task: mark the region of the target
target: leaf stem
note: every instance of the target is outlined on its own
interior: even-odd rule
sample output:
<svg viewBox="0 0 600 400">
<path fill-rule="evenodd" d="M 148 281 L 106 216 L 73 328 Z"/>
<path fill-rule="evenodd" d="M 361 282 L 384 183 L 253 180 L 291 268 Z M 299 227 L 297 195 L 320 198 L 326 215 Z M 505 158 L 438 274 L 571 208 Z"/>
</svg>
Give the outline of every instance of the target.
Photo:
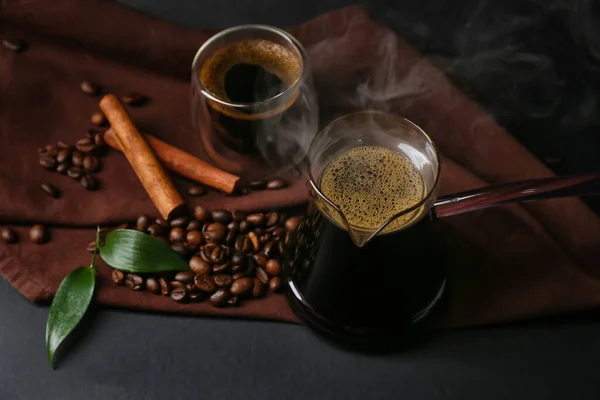
<svg viewBox="0 0 600 400">
<path fill-rule="evenodd" d="M 96 246 L 93 253 L 91 263 L 89 267 L 94 269 L 95 259 L 98 252 L 99 241 L 100 237 L 100 228 L 101 227 L 97 226 L 96 241 Z"/>
</svg>

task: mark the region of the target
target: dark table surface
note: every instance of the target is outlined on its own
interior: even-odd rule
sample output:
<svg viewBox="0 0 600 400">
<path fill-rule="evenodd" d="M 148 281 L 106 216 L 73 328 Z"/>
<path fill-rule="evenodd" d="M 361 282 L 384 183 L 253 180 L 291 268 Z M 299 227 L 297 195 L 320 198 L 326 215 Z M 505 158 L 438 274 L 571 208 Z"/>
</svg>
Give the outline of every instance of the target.
<svg viewBox="0 0 600 400">
<path fill-rule="evenodd" d="M 28 303 L 4 281 L 0 279 L 0 399 L 161 399 L 165 398 L 348 399 L 404 398 L 417 399 L 600 399 L 600 320 L 597 313 L 509 326 L 442 332 L 414 350 L 392 355 L 369 355 L 346 352 L 325 343 L 301 326 L 253 321 L 183 317 L 100 309 L 92 312 L 93 325 L 62 359 L 58 371 L 50 370 L 43 347 L 47 308 Z M 452 72 L 462 85 L 539 157 L 559 155 L 564 161 L 554 169 L 560 174 L 599 169 L 598 112 L 600 36 L 592 20 L 597 10 L 588 8 L 588 0 L 540 2 L 532 0 L 494 10 L 488 2 L 447 2 L 443 0 L 426 0 L 395 2 L 382 0 L 370 3 L 372 8 L 426 54 L 439 54 L 451 59 Z M 125 3 L 188 26 L 219 28 L 244 23 L 294 24 L 345 4 L 338 0 L 291 2 L 258 0 L 209 2 L 142 0 L 129 0 Z M 512 80 L 517 91 L 493 90 L 499 75 Z"/>
</svg>

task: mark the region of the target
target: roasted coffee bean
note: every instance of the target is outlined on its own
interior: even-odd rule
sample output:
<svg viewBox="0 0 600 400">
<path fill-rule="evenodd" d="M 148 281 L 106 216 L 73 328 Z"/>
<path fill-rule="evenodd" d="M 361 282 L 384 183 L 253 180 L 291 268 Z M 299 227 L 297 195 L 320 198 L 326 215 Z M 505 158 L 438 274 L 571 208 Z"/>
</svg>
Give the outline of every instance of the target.
<svg viewBox="0 0 600 400">
<path fill-rule="evenodd" d="M 29 236 L 31 241 L 36 244 L 43 244 L 49 241 L 49 234 L 47 229 L 42 225 L 38 224 L 32 226 L 29 232 Z"/>
<path fill-rule="evenodd" d="M 79 179 L 81 178 L 82 172 L 80 168 L 76 167 L 70 167 L 67 171 L 68 176 L 74 179 Z"/>
<path fill-rule="evenodd" d="M 42 189 L 49 197 L 56 198 L 60 197 L 60 193 L 58 189 L 53 185 L 49 183 L 44 183 L 40 185 Z"/>
<path fill-rule="evenodd" d="M 187 259 L 190 255 L 190 251 L 184 244 L 179 242 L 180 243 L 174 243 L 170 246 L 175 252 L 179 254 L 179 256 L 183 258 L 183 259 Z"/>
<path fill-rule="evenodd" d="M 193 256 L 195 257 L 192 257 L 189 263 L 190 269 L 197 275 L 208 275 L 210 274 L 212 269 L 210 264 L 201 258 L 197 256 Z"/>
<path fill-rule="evenodd" d="M 239 272 L 234 274 L 233 273 L 232 278 L 233 280 L 237 280 L 239 279 L 247 276 L 247 273 L 245 272 Z"/>
<path fill-rule="evenodd" d="M 213 276 L 213 279 L 216 286 L 222 288 L 227 288 L 231 286 L 233 282 L 233 281 L 232 277 L 226 274 L 219 274 Z"/>
<path fill-rule="evenodd" d="M 252 248 L 252 242 L 247 236 L 242 234 L 238 236 L 235 242 L 234 247 L 236 251 L 244 253 L 248 253 Z"/>
<path fill-rule="evenodd" d="M 232 219 L 231 214 L 229 211 L 223 210 L 215 210 L 211 213 L 213 221 L 218 222 L 225 224 L 229 223 Z"/>
<path fill-rule="evenodd" d="M 94 142 L 90 138 L 86 137 L 81 139 L 76 142 L 75 146 L 77 150 L 83 153 L 88 153 L 94 150 L 96 146 Z"/>
<path fill-rule="evenodd" d="M 271 233 L 271 234 L 278 228 L 275 224 L 274 226 L 271 226 L 264 229 L 265 234 L 266 233 Z"/>
<path fill-rule="evenodd" d="M 90 81 L 86 80 L 85 80 L 80 83 L 80 88 L 82 92 L 88 95 L 93 96 L 97 96 L 100 92 L 100 87 L 96 84 Z"/>
<path fill-rule="evenodd" d="M 283 257 L 285 254 L 285 247 L 284 242 L 280 240 L 280 241 L 277 242 L 277 246 L 279 255 Z"/>
<path fill-rule="evenodd" d="M 278 239 L 280 238 L 284 238 L 286 233 L 286 232 L 285 228 L 281 227 L 277 227 L 272 233 L 272 235 L 273 237 Z"/>
<path fill-rule="evenodd" d="M 279 219 L 279 214 L 276 212 L 270 212 L 267 216 L 267 218 L 266 225 L 269 226 L 269 227 L 274 225 L 277 224 L 277 223 Z"/>
<path fill-rule="evenodd" d="M 250 223 L 248 221 L 244 220 L 242 221 L 240 221 L 239 228 L 239 232 L 242 233 L 246 233 L 250 231 L 252 227 Z"/>
<path fill-rule="evenodd" d="M 171 286 L 168 280 L 163 277 L 160 277 L 158 281 L 160 288 L 161 295 L 165 296 L 169 295 L 171 288 Z"/>
<path fill-rule="evenodd" d="M 163 228 L 167 229 L 170 228 L 170 223 L 164 219 L 159 217 L 158 216 L 155 220 L 156 225 L 157 224 Z"/>
<path fill-rule="evenodd" d="M 173 242 L 183 242 L 186 236 L 185 232 L 182 228 L 178 227 L 172 228 L 169 234 L 169 239 Z"/>
<path fill-rule="evenodd" d="M 262 282 L 262 281 L 258 279 L 254 279 L 254 285 L 252 291 L 252 296 L 256 298 L 260 298 L 264 296 L 266 292 L 266 284 Z"/>
<path fill-rule="evenodd" d="M 215 222 L 208 225 L 204 233 L 204 237 L 206 241 L 211 242 L 218 243 L 222 241 L 225 237 L 226 232 L 225 231 L 225 226 L 219 222 Z"/>
<path fill-rule="evenodd" d="M 97 247 L 97 245 L 96 241 L 90 241 L 86 246 L 86 250 L 91 253 L 94 253 Z"/>
<path fill-rule="evenodd" d="M 295 232 L 291 231 L 288 231 L 285 237 L 285 239 L 284 243 L 287 248 L 292 248 L 296 246 L 296 236 Z"/>
<path fill-rule="evenodd" d="M 256 268 L 256 275 L 259 280 L 264 284 L 268 284 L 269 280 L 270 279 L 268 274 L 264 268 L 260 266 Z"/>
<path fill-rule="evenodd" d="M 157 294 L 161 293 L 161 288 L 158 282 L 155 278 L 149 276 L 146 280 L 146 289 L 152 293 Z"/>
<path fill-rule="evenodd" d="M 226 236 L 225 241 L 226 244 L 229 245 L 234 245 L 237 235 L 235 231 L 229 231 Z"/>
<path fill-rule="evenodd" d="M 221 307 L 226 305 L 228 300 L 231 298 L 231 293 L 225 289 L 220 289 L 210 296 L 210 303 L 215 307 Z"/>
<path fill-rule="evenodd" d="M 82 176 L 80 180 L 81 185 L 86 189 L 91 191 L 96 189 L 98 185 L 98 183 L 96 179 L 93 175 L 89 174 L 85 174 L 87 175 Z"/>
<path fill-rule="evenodd" d="M 271 235 L 269 233 L 265 233 L 261 235 L 259 239 L 260 244 L 263 245 L 271 240 Z"/>
<path fill-rule="evenodd" d="M 27 47 L 27 45 L 25 41 L 21 39 L 3 39 L 2 42 L 3 47 L 15 53 L 19 53 L 24 51 Z"/>
<path fill-rule="evenodd" d="M 133 107 L 140 106 L 146 103 L 148 99 L 147 97 L 141 94 L 136 92 L 132 92 L 122 97 L 122 101 L 126 104 Z"/>
<path fill-rule="evenodd" d="M 97 157 L 90 155 L 86 155 L 83 159 L 82 165 L 85 171 L 88 172 L 95 172 L 99 169 L 100 163 Z"/>
<path fill-rule="evenodd" d="M 83 160 L 84 156 L 83 153 L 78 150 L 76 150 L 72 152 L 71 156 L 71 160 L 72 164 L 76 167 L 81 167 L 83 164 Z"/>
<path fill-rule="evenodd" d="M 140 275 L 131 273 L 128 273 L 126 276 L 125 283 L 127 286 L 136 291 L 141 290 L 144 288 L 144 280 Z"/>
<path fill-rule="evenodd" d="M 10 228 L 6 227 L 4 227 L 0 232 L 0 236 L 5 243 L 10 244 L 16 243 L 18 240 L 18 236 L 16 232 Z"/>
<path fill-rule="evenodd" d="M 59 163 L 56 168 L 56 172 L 57 172 L 63 175 L 67 174 L 67 173 L 69 166 L 67 163 Z"/>
<path fill-rule="evenodd" d="M 253 256 L 254 259 L 258 266 L 265 266 L 268 259 L 267 258 L 263 253 L 258 253 Z"/>
<path fill-rule="evenodd" d="M 200 292 L 199 289 L 196 288 L 194 282 L 193 284 L 193 280 L 191 283 L 186 283 L 184 287 L 185 287 L 188 292 L 190 294 L 194 292 Z"/>
<path fill-rule="evenodd" d="M 294 216 L 287 219 L 285 223 L 285 226 L 288 231 L 296 231 L 299 225 L 302 220 L 302 217 L 298 216 Z"/>
<path fill-rule="evenodd" d="M 171 299 L 177 302 L 184 303 L 182 302 L 187 302 L 189 298 L 189 296 L 188 292 L 185 287 L 180 287 L 173 289 L 170 295 Z"/>
<path fill-rule="evenodd" d="M 107 120 L 104 114 L 100 111 L 96 111 L 91 115 L 90 119 L 91 123 L 97 126 L 102 126 L 106 125 L 108 121 Z"/>
<path fill-rule="evenodd" d="M 194 272 L 190 270 L 191 271 L 180 271 L 176 273 L 174 279 L 177 281 L 184 283 L 188 283 L 193 281 L 195 276 Z"/>
<path fill-rule="evenodd" d="M 140 231 L 141 232 L 145 232 L 148 228 L 150 225 L 150 220 L 147 216 L 143 215 L 140 215 L 137 220 L 136 223 L 136 230 Z"/>
<path fill-rule="evenodd" d="M 218 246 L 220 247 L 215 247 L 211 252 L 210 259 L 213 263 L 218 264 L 220 264 L 224 262 L 227 256 L 225 248 Z"/>
<path fill-rule="evenodd" d="M 246 265 L 247 258 L 245 254 L 241 252 L 236 252 L 232 255 L 231 260 L 231 262 L 234 264 L 244 266 Z"/>
<path fill-rule="evenodd" d="M 257 180 L 253 181 L 250 181 L 248 184 L 249 187 L 254 190 L 261 190 L 265 188 L 267 184 L 268 183 L 264 180 Z"/>
<path fill-rule="evenodd" d="M 103 147 L 105 146 L 105 142 L 103 136 L 103 134 L 98 132 L 99 133 L 95 133 L 93 137 L 94 137 L 93 142 L 94 140 L 95 145 L 99 147 Z"/>
<path fill-rule="evenodd" d="M 254 282 L 252 278 L 247 277 L 243 277 L 238 279 L 234 281 L 230 289 L 231 293 L 236 296 L 239 296 L 244 294 L 252 290 Z"/>
<path fill-rule="evenodd" d="M 125 273 L 119 270 L 115 269 L 112 272 L 112 281 L 115 283 L 120 285 L 124 283 L 125 277 Z"/>
<path fill-rule="evenodd" d="M 272 277 L 269 282 L 269 289 L 273 292 L 278 292 L 282 289 L 281 288 L 282 283 L 280 278 L 278 277 Z"/>
<path fill-rule="evenodd" d="M 46 156 L 42 156 L 39 161 L 41 166 L 47 169 L 53 169 L 56 167 L 57 163 L 54 157 L 47 155 Z"/>
<path fill-rule="evenodd" d="M 185 284 L 181 282 L 177 281 L 170 281 L 171 290 L 172 289 L 183 287 L 185 286 Z"/>
<path fill-rule="evenodd" d="M 194 215 L 195 219 L 203 223 L 209 221 L 210 219 L 210 215 L 208 211 L 204 208 L 203 207 L 199 205 L 195 207 L 194 211 Z"/>
<path fill-rule="evenodd" d="M 246 217 L 246 221 L 254 225 L 255 226 L 259 226 L 263 224 L 265 220 L 264 214 L 260 213 L 253 213 L 255 214 L 251 214 Z"/>
<path fill-rule="evenodd" d="M 170 226 L 174 228 L 177 227 L 183 228 L 183 227 L 187 226 L 189 220 L 188 217 L 184 216 L 173 219 L 173 220 L 170 221 Z"/>
<path fill-rule="evenodd" d="M 269 190 L 278 190 L 287 187 L 287 182 L 281 178 L 276 177 L 278 178 L 271 178 L 267 183 L 266 188 Z"/>
<path fill-rule="evenodd" d="M 202 223 L 194 219 L 195 220 L 191 220 L 186 227 L 186 230 L 189 231 L 200 231 L 202 227 Z"/>
<path fill-rule="evenodd" d="M 164 235 L 164 230 L 162 227 L 155 223 L 152 223 L 147 229 L 149 234 L 152 236 L 160 236 Z"/>
<path fill-rule="evenodd" d="M 271 259 L 266 263 L 265 270 L 272 276 L 279 276 L 281 271 L 281 265 L 279 261 L 275 259 Z"/>
<path fill-rule="evenodd" d="M 260 243 L 257 233 L 250 231 L 247 236 L 250 241 L 251 241 L 254 251 L 258 251 L 260 248 Z"/>
<path fill-rule="evenodd" d="M 257 265 L 253 258 L 247 258 L 246 267 L 245 271 L 248 276 L 251 276 L 255 274 L 256 269 Z"/>
<path fill-rule="evenodd" d="M 59 163 L 63 163 L 68 161 L 71 156 L 72 152 L 70 148 L 61 148 L 58 152 L 56 156 L 56 161 Z"/>
<path fill-rule="evenodd" d="M 239 305 L 240 301 L 238 296 L 233 296 L 228 300 L 227 301 L 227 305 L 231 306 L 235 306 Z"/>
<path fill-rule="evenodd" d="M 238 210 L 234 210 L 232 213 L 232 217 L 234 220 L 239 222 L 244 220 L 245 219 L 247 214 L 245 212 Z"/>
<path fill-rule="evenodd" d="M 192 302 L 200 302 L 204 300 L 205 296 L 205 294 L 199 291 L 195 291 L 197 292 L 191 292 L 189 295 L 189 300 Z"/>
<path fill-rule="evenodd" d="M 233 273 L 238 273 L 243 271 L 244 269 L 243 267 L 237 264 L 232 264 L 231 271 Z"/>
<path fill-rule="evenodd" d="M 203 244 L 204 239 L 202 233 L 196 230 L 191 230 L 193 231 L 188 231 L 186 235 L 186 240 L 188 244 L 195 246 L 199 246 Z"/>
<path fill-rule="evenodd" d="M 227 226 L 228 231 L 231 232 L 238 233 L 239 231 L 239 222 L 237 221 L 231 221 Z"/>
<path fill-rule="evenodd" d="M 227 273 L 231 272 L 231 264 L 228 262 L 225 263 L 213 265 L 212 270 L 213 273 L 216 274 Z"/>
<path fill-rule="evenodd" d="M 261 227 L 256 227 L 253 230 L 256 234 L 259 238 L 264 232 L 265 232 L 263 228 Z"/>
<path fill-rule="evenodd" d="M 213 293 L 216 289 L 216 288 L 215 284 L 211 276 L 206 275 L 196 275 L 194 279 L 194 283 L 197 288 L 201 291 L 205 293 Z"/>
<path fill-rule="evenodd" d="M 199 254 L 200 258 L 204 260 L 206 262 L 212 265 L 213 263 L 211 260 L 211 255 L 212 249 L 208 249 L 204 247 L 200 249 Z"/>
<path fill-rule="evenodd" d="M 204 195 L 206 194 L 206 190 L 201 186 L 193 186 L 188 189 L 188 194 L 195 197 Z"/>
</svg>

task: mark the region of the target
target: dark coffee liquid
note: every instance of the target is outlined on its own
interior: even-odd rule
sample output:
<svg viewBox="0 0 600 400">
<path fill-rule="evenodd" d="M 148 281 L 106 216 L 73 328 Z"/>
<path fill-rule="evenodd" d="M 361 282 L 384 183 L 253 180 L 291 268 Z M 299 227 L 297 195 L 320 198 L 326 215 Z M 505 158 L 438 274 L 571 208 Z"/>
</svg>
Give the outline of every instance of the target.
<svg viewBox="0 0 600 400">
<path fill-rule="evenodd" d="M 313 202 L 307 216 L 298 231 L 298 247 L 286 266 L 290 288 L 289 298 L 297 313 L 306 323 L 328 336 L 349 344 L 363 347 L 378 346 L 401 341 L 402 335 L 410 333 L 416 322 L 428 315 L 441 296 L 445 283 L 442 248 L 437 236 L 435 223 L 426 216 L 412 226 L 376 236 L 362 247 L 356 245 L 347 231 L 337 222 L 324 214 Z M 346 209 L 348 218 L 369 223 L 379 221 L 380 215 L 352 213 L 364 207 L 372 211 L 371 201 L 379 203 L 379 212 L 391 211 L 394 216 L 391 198 L 384 200 L 386 190 L 393 191 L 407 184 L 419 184 L 409 169 L 409 161 L 401 155 L 383 148 L 367 147 L 351 150 L 330 163 L 321 176 L 332 176 L 324 185 L 332 184 L 328 190 L 335 190 L 348 201 L 346 206 L 357 210 Z M 364 193 L 371 193 L 362 203 L 360 185 L 382 185 L 377 175 L 371 182 L 366 178 L 371 164 L 374 173 L 384 168 L 383 178 L 396 175 L 403 170 L 407 177 L 400 181 L 390 179 L 388 186 L 373 194 L 371 187 L 363 187 Z M 420 201 L 413 196 L 420 191 L 406 187 L 403 200 L 396 195 L 396 201 Z M 357 173 L 356 178 L 360 180 L 358 189 L 348 182 L 354 169 Z M 344 179 L 345 185 L 339 183 L 340 178 Z M 345 191 L 352 186 L 352 192 Z"/>
<path fill-rule="evenodd" d="M 242 63 L 236 64 L 226 73 L 225 80 L 225 91 L 230 100 L 237 103 L 254 103 L 266 100 L 275 96 L 283 92 L 286 88 L 284 82 L 276 75 L 267 71 L 259 65 L 254 65 Z"/>
</svg>

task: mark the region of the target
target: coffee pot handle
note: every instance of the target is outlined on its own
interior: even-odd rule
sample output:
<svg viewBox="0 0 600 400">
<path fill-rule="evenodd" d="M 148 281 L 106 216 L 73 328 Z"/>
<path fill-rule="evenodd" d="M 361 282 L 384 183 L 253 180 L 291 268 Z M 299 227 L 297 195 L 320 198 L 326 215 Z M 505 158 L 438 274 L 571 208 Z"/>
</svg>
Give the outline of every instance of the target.
<svg viewBox="0 0 600 400">
<path fill-rule="evenodd" d="M 576 175 L 545 178 L 520 181 L 488 186 L 442 197 L 435 202 L 432 211 L 435 217 L 441 218 L 503 204 L 519 202 L 527 202 L 564 197 L 596 195 L 600 194 L 600 172 Z"/>
</svg>

